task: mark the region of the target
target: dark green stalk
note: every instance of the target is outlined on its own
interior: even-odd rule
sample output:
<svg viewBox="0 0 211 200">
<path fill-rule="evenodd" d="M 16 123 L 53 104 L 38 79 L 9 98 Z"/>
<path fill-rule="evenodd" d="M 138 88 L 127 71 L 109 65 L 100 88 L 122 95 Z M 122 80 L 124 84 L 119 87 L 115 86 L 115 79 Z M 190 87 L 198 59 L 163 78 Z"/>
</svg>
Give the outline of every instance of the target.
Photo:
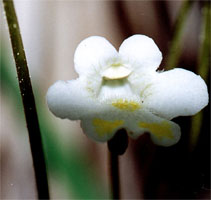
<svg viewBox="0 0 211 200">
<path fill-rule="evenodd" d="M 120 186 L 119 167 L 119 156 L 124 154 L 128 146 L 128 138 L 127 133 L 125 129 L 120 129 L 122 130 L 117 131 L 114 137 L 109 141 L 108 142 L 109 155 L 109 159 L 110 165 L 109 164 L 110 175 L 112 199 L 120 199 Z"/>
<path fill-rule="evenodd" d="M 109 152 L 110 171 L 111 190 L 111 194 L 112 194 L 111 198 L 114 199 L 120 199 L 120 186 L 119 169 L 119 156 L 113 153 Z"/>
<path fill-rule="evenodd" d="M 204 5 L 202 11 L 202 20 L 203 20 L 201 36 L 201 46 L 199 54 L 198 63 L 198 74 L 206 81 L 208 78 L 209 73 L 210 53 L 210 46 L 211 48 L 210 39 L 210 27 L 211 13 L 210 2 L 203 2 Z M 192 151 L 195 146 L 196 144 L 200 133 L 202 121 L 203 119 L 203 110 L 196 115 L 192 117 L 190 140 L 190 147 Z"/>
<path fill-rule="evenodd" d="M 181 47 L 180 45 L 184 28 L 186 26 L 184 26 L 189 12 L 194 1 L 189 0 L 185 0 L 182 5 L 179 11 L 174 27 L 173 33 L 173 37 L 171 42 L 168 56 L 166 65 L 166 69 L 171 69 L 175 67 L 176 67 L 177 64 L 181 53 Z"/>
<path fill-rule="evenodd" d="M 34 168 L 35 174 L 36 183 L 38 192 L 38 199 L 49 199 L 49 195 L 47 178 L 46 167 L 43 150 L 41 136 L 36 108 L 34 97 L 31 84 L 26 58 L 23 45 L 21 36 L 18 22 L 14 7 L 13 0 L 3 0 L 4 8 L 9 29 L 10 37 L 12 46 L 13 54 L 15 60 L 20 90 L 24 109 L 27 127 L 28 128 L 29 138 L 31 149 Z"/>
</svg>

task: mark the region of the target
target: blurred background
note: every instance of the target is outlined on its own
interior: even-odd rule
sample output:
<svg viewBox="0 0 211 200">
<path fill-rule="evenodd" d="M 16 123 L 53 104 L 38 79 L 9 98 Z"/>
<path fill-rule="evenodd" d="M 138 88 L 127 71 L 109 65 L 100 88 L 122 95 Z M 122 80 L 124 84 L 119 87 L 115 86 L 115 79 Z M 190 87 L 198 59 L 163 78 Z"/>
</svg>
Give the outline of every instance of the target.
<svg viewBox="0 0 211 200">
<path fill-rule="evenodd" d="M 118 49 L 123 40 L 134 34 L 143 34 L 153 38 L 163 54 L 163 59 L 160 68 L 170 69 L 174 67 L 184 68 L 201 75 L 209 87 L 210 41 L 210 35 L 206 33 L 210 28 L 210 18 L 208 14 L 211 10 L 209 1 L 99 1 L 94 0 L 56 1 L 16 0 L 15 5 L 21 31 L 36 101 L 43 140 L 47 165 L 50 191 L 52 199 L 105 199 L 109 198 L 107 150 L 107 145 L 94 142 L 87 138 L 83 133 L 78 122 L 74 122 L 57 118 L 50 113 L 47 107 L 45 97 L 48 87 L 58 80 L 69 80 L 77 77 L 73 61 L 74 52 L 79 42 L 89 36 L 96 35 L 105 37 Z M 173 120 L 180 125 L 182 132 L 181 140 L 174 146 L 166 148 L 157 146 L 152 143 L 147 133 L 136 140 L 129 140 L 129 147 L 124 155 L 120 157 L 121 197 L 127 199 L 210 199 L 210 109 L 209 104 L 203 111 L 193 117 L 179 117 Z M 0 5 L 1 11 L 0 26 L 1 32 L 0 45 L 1 53 L 1 91 L 0 95 L 1 103 L 0 140 L 1 164 L 1 199 L 36 199 L 35 182 L 30 149 L 16 73 L 7 26 L 2 3 Z"/>
</svg>

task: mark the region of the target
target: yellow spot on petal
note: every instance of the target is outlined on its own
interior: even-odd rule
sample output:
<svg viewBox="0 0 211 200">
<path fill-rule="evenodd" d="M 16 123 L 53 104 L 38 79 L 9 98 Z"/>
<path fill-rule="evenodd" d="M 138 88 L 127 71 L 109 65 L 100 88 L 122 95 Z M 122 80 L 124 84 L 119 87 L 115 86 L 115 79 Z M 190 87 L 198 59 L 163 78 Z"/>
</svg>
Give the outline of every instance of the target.
<svg viewBox="0 0 211 200">
<path fill-rule="evenodd" d="M 113 106 L 118 108 L 119 109 L 133 112 L 133 111 L 137 110 L 141 107 L 139 103 L 135 101 L 131 101 L 120 99 L 112 103 Z"/>
<path fill-rule="evenodd" d="M 121 63 L 114 63 L 110 66 L 114 67 L 118 67 L 122 65 Z"/>
<path fill-rule="evenodd" d="M 164 121 L 159 124 L 157 123 L 149 123 L 141 122 L 139 123 L 139 127 L 149 129 L 149 131 L 160 139 L 163 137 L 166 137 L 170 139 L 173 139 L 174 137 L 172 132 L 170 123 L 166 122 L 168 121 Z"/>
<path fill-rule="evenodd" d="M 95 129 L 99 136 L 103 136 L 107 134 L 111 134 L 114 130 L 123 124 L 125 122 L 122 120 L 117 120 L 111 121 L 103 120 L 98 118 L 94 118 L 96 119 L 93 119 L 93 125 L 95 128 Z"/>
</svg>

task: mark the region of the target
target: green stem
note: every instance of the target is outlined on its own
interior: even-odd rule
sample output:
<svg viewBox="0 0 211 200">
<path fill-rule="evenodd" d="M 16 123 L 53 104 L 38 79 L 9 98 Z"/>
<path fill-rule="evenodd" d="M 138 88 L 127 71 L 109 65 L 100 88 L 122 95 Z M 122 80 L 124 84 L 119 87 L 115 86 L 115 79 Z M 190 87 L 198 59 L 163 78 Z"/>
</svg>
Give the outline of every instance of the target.
<svg viewBox="0 0 211 200">
<path fill-rule="evenodd" d="M 201 46 L 199 54 L 198 63 L 198 74 L 206 81 L 207 81 L 209 73 L 210 53 L 210 45 L 211 47 L 210 40 L 210 25 L 211 13 L 210 2 L 203 2 L 204 4 L 202 11 L 202 16 L 203 14 L 202 20 L 203 20 L 201 36 Z M 196 144 L 200 133 L 202 121 L 203 119 L 203 110 L 196 115 L 192 117 L 190 140 L 190 146 L 191 150 L 193 150 Z"/>
<path fill-rule="evenodd" d="M 41 136 L 36 108 L 34 97 L 31 84 L 26 58 L 23 45 L 18 22 L 14 7 L 13 0 L 3 0 L 4 8 L 9 29 L 10 37 L 12 46 L 13 54 L 15 60 L 20 90 L 24 109 L 27 127 L 28 128 L 29 138 L 31 149 L 34 168 L 35 174 L 36 183 L 38 192 L 38 199 L 49 199 L 49 194 L 47 178 L 46 167 L 43 150 Z"/>
<path fill-rule="evenodd" d="M 166 68 L 171 69 L 175 67 L 178 63 L 179 58 L 181 53 L 181 49 L 180 44 L 184 28 L 185 23 L 189 12 L 191 7 L 194 2 L 194 1 L 189 0 L 185 0 L 182 5 L 180 9 L 174 26 L 173 37 L 171 43 L 166 65 Z"/>
<path fill-rule="evenodd" d="M 111 187 L 112 195 L 112 199 L 120 199 L 120 186 L 119 167 L 119 156 L 124 154 L 128 146 L 128 138 L 127 133 L 125 129 L 120 129 L 122 130 L 118 130 L 113 138 L 109 141 L 108 142 L 109 156 L 110 165 L 109 170 L 110 168 Z"/>
</svg>

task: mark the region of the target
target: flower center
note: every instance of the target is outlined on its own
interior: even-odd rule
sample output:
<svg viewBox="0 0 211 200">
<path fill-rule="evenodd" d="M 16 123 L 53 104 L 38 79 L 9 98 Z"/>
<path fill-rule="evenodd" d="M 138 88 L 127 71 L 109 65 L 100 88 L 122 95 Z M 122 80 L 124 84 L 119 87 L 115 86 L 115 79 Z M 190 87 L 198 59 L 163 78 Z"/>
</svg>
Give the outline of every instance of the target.
<svg viewBox="0 0 211 200">
<path fill-rule="evenodd" d="M 122 79 L 128 77 L 130 75 L 132 71 L 130 70 L 128 65 L 120 63 L 114 63 L 108 67 L 102 74 L 102 77 L 107 80 L 111 80 Z"/>
</svg>

